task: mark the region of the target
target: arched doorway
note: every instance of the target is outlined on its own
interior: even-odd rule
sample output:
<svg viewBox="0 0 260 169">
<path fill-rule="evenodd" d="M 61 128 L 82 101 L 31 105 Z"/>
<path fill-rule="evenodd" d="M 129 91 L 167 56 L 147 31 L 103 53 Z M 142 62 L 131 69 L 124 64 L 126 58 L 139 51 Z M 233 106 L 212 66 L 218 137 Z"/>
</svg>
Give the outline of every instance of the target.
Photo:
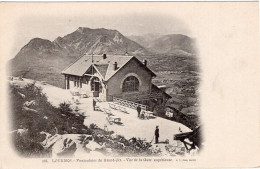
<svg viewBox="0 0 260 169">
<path fill-rule="evenodd" d="M 91 91 L 93 92 L 93 96 L 95 97 L 99 97 L 99 93 L 103 92 L 102 91 L 102 88 L 100 80 L 98 77 L 93 77 L 91 80 L 90 84 L 91 86 Z"/>
</svg>

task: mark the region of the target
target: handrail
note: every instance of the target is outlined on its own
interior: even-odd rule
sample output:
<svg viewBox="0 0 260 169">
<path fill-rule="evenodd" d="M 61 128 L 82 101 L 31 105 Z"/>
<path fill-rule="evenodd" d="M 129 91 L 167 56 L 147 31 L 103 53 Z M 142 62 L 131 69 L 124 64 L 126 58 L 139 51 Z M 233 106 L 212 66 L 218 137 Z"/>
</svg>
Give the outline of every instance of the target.
<svg viewBox="0 0 260 169">
<path fill-rule="evenodd" d="M 124 97 L 128 100 L 138 100 L 151 99 L 161 97 L 163 96 L 163 93 L 157 92 L 156 93 L 152 93 L 136 94 L 126 94 Z"/>
<path fill-rule="evenodd" d="M 114 95 L 113 98 L 113 102 L 114 102 L 123 106 L 128 107 L 134 109 L 136 109 L 139 105 L 142 110 L 147 110 L 147 106 L 142 104 L 137 103 L 130 101 L 115 97 Z"/>
</svg>

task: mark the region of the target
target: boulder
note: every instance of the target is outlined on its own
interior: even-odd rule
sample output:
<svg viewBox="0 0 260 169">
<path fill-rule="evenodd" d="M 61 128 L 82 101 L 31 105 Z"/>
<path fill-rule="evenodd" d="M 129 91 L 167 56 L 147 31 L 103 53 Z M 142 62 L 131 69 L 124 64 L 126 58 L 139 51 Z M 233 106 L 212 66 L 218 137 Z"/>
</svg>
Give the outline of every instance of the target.
<svg viewBox="0 0 260 169">
<path fill-rule="evenodd" d="M 93 140 L 93 136 L 91 135 L 89 135 L 85 134 L 84 137 L 85 135 L 85 139 L 89 140 Z"/>
<path fill-rule="evenodd" d="M 25 96 L 25 95 L 19 92 L 18 93 L 24 100 Z"/>
<path fill-rule="evenodd" d="M 28 133 L 28 129 L 17 129 L 17 135 L 22 136 L 20 137 L 25 137 Z"/>
<path fill-rule="evenodd" d="M 73 156 L 75 152 L 77 149 L 76 143 L 71 139 L 67 138 L 63 139 L 62 139 L 58 141 L 54 144 L 52 148 L 52 152 L 55 157 L 55 155 L 58 156 Z"/>
<path fill-rule="evenodd" d="M 36 103 L 35 100 L 30 100 L 32 101 L 26 101 L 24 104 L 24 106 L 28 107 L 35 106 Z"/>
<path fill-rule="evenodd" d="M 39 113 L 38 112 L 37 110 L 26 107 L 23 107 L 23 110 L 35 113 Z"/>
<path fill-rule="evenodd" d="M 46 139 L 41 143 L 44 148 L 49 148 L 53 146 L 56 142 L 62 139 L 62 136 L 58 134 L 56 134 L 52 136 L 52 135 L 48 133 L 48 134 L 42 132 L 39 134 L 46 134 Z"/>
<path fill-rule="evenodd" d="M 152 154 L 161 154 L 161 148 L 157 145 L 154 145 L 148 149 L 150 150 Z"/>
<path fill-rule="evenodd" d="M 91 135 L 85 134 L 83 134 L 80 136 L 82 141 L 80 142 L 82 143 L 86 143 L 86 145 L 89 141 L 94 140 L 93 136 Z"/>
<path fill-rule="evenodd" d="M 47 140 L 52 137 L 52 135 L 46 132 L 42 131 L 41 130 L 40 135 L 46 137 L 45 138 L 45 140 L 40 144 L 45 144 L 43 142 L 47 143 L 46 142 Z M 44 135 L 45 135 L 46 136 L 44 136 Z"/>
<path fill-rule="evenodd" d="M 89 141 L 88 144 L 85 145 L 85 148 L 88 150 L 93 151 L 97 150 L 101 150 L 103 147 L 97 143 L 93 141 Z"/>
</svg>

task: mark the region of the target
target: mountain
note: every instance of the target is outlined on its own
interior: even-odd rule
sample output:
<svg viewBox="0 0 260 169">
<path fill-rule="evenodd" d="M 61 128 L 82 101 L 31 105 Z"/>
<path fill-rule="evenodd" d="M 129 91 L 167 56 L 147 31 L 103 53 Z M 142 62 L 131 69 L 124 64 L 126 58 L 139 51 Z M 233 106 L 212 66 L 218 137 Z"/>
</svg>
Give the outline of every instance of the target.
<svg viewBox="0 0 260 169">
<path fill-rule="evenodd" d="M 136 42 L 146 48 L 149 48 L 151 43 L 155 40 L 161 37 L 162 36 L 161 34 L 157 34 L 149 33 L 149 34 L 142 35 L 140 36 L 136 35 L 126 36 L 130 39 Z"/>
<path fill-rule="evenodd" d="M 37 38 L 33 39 L 21 49 L 15 57 L 9 61 L 9 71 L 12 76 L 23 76 L 27 78 L 38 80 L 45 81 L 56 86 L 62 87 L 63 76 L 60 73 L 63 69 L 83 54 L 104 54 L 102 53 L 111 54 L 123 54 L 127 51 L 130 55 L 145 55 L 149 53 L 146 49 L 137 43 L 127 38 L 120 33 L 116 30 L 111 30 L 102 28 L 98 29 L 94 29 L 79 27 L 77 30 L 63 37 L 58 37 L 52 42 L 48 40 Z"/>
<path fill-rule="evenodd" d="M 142 36 L 136 36 L 126 37 L 116 30 L 100 29 L 92 29 L 80 27 L 75 31 L 63 37 L 58 37 L 53 41 L 37 38 L 30 40 L 9 63 L 9 74 L 13 76 L 22 76 L 26 78 L 41 81 L 45 81 L 52 85 L 63 88 L 64 86 L 64 76 L 60 73 L 63 69 L 72 63 L 83 54 L 87 53 L 88 54 L 101 54 L 105 53 L 110 54 L 124 54 L 126 50 L 132 55 L 136 56 L 141 60 L 148 59 L 148 65 L 158 76 L 152 81 L 156 85 L 166 85 L 167 89 L 166 90 L 173 98 L 168 102 L 172 105 L 181 105 L 184 110 L 190 108 L 192 112 L 196 112 L 195 110 L 198 105 L 196 100 L 198 93 L 197 87 L 199 83 L 199 64 L 196 57 L 186 57 L 195 55 L 195 41 L 187 36 L 178 34 L 164 35 L 165 36 L 150 34 Z M 138 42 L 143 45 L 140 45 L 132 40 L 134 39 Z"/>
<path fill-rule="evenodd" d="M 124 36 L 119 32 L 116 30 L 110 30 L 102 28 L 98 29 L 93 29 L 80 27 L 74 32 L 63 37 L 63 38 L 59 37 L 55 39 L 53 43 L 62 48 L 67 50 L 69 53 L 73 52 L 71 53 L 85 54 L 83 53 L 92 54 L 90 53 L 99 54 L 104 54 L 102 53 L 111 54 L 123 54 L 127 51 L 129 54 L 138 55 L 143 55 L 148 53 L 148 51 L 140 45 L 137 43 L 129 39 Z"/>
<path fill-rule="evenodd" d="M 9 74 L 13 76 L 22 76 L 31 79 L 48 82 L 48 83 L 59 87 L 63 87 L 64 79 L 60 72 L 83 54 L 104 54 L 102 53 L 111 54 L 123 54 L 127 51 L 131 55 L 140 56 L 138 57 L 148 56 L 148 61 L 151 55 L 159 59 L 166 54 L 170 57 L 175 56 L 189 56 L 194 55 L 194 40 L 184 35 L 175 34 L 162 36 L 157 34 L 147 34 L 143 36 L 136 36 L 126 37 L 116 30 L 111 30 L 102 28 L 94 29 L 79 27 L 77 30 L 63 37 L 58 37 L 53 41 L 37 38 L 32 39 L 29 43 L 24 46 L 14 58 L 9 61 Z M 162 69 L 167 69 L 166 63 L 158 66 L 155 61 L 154 66 L 157 67 L 165 67 Z M 142 44 L 142 45 L 128 38 L 135 39 Z"/>
<path fill-rule="evenodd" d="M 133 40 L 145 47 L 148 50 L 152 53 L 157 54 L 162 54 L 173 55 L 171 54 L 178 55 L 191 56 L 195 54 L 196 54 L 195 44 L 195 40 L 185 35 L 179 34 L 174 34 L 164 35 L 162 36 L 158 34 L 145 34 L 147 35 L 139 36 L 128 36 L 128 38 Z"/>
<path fill-rule="evenodd" d="M 195 44 L 195 40 L 194 40 L 189 37 L 185 35 L 177 34 L 171 34 L 169 35 L 165 35 L 151 42 L 148 48 L 149 49 L 154 52 L 156 53 L 163 54 L 181 54 L 190 56 L 196 53 Z"/>
</svg>

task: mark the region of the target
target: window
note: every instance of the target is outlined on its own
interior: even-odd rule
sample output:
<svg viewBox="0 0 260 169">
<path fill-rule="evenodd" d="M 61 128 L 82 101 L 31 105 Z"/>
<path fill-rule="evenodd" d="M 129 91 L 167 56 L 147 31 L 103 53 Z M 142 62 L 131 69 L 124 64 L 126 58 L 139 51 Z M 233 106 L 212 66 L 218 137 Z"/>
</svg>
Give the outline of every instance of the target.
<svg viewBox="0 0 260 169">
<path fill-rule="evenodd" d="M 123 92 L 127 92 L 138 91 L 139 87 L 139 83 L 138 79 L 134 76 L 130 76 L 126 78 L 123 83 Z"/>
</svg>

